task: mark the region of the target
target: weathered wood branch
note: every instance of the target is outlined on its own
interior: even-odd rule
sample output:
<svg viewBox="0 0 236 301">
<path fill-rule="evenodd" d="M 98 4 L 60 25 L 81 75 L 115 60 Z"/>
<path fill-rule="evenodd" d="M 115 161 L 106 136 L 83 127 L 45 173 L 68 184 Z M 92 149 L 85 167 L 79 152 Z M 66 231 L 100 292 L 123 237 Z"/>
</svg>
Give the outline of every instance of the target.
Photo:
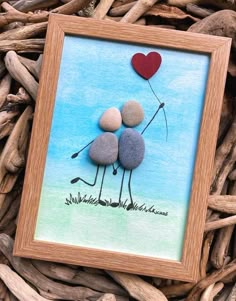
<svg viewBox="0 0 236 301">
<path fill-rule="evenodd" d="M 180 297 L 185 295 L 189 293 L 194 286 L 194 284 L 192 283 L 182 283 L 182 282 L 179 284 L 174 284 L 166 286 L 160 287 L 160 289 L 164 294 L 167 298 Z"/>
<path fill-rule="evenodd" d="M 147 11 L 156 3 L 160 0 L 138 0 L 136 4 L 127 12 L 121 20 L 120 22 L 127 23 L 133 23 L 136 21 Z"/>
<path fill-rule="evenodd" d="M 25 164 L 25 159 L 29 136 L 30 126 L 29 121 L 32 117 L 32 109 L 29 105 L 22 114 L 18 120 L 9 138 L 8 139 L 3 151 L 0 157 L 0 193 L 7 193 L 11 191 L 15 183 L 22 168 Z"/>
<path fill-rule="evenodd" d="M 217 211 L 223 212 L 231 214 L 236 214 L 236 196 L 230 195 L 216 195 L 212 196 L 209 196 L 208 202 L 208 206 L 212 209 L 216 210 Z"/>
<path fill-rule="evenodd" d="M 12 51 L 11 51 L 6 54 L 5 59 L 6 67 L 13 78 L 17 81 L 22 84 L 23 87 L 27 90 L 34 100 L 36 100 L 38 87 L 38 84 L 31 74 L 28 71 L 20 62 L 18 57 L 16 53 Z"/>
<path fill-rule="evenodd" d="M 16 1 L 16 3 L 12 6 L 16 9 L 22 12 L 26 12 L 40 9 L 50 7 L 58 3 L 60 1 L 56 0 L 46 0 L 48 1 L 42 0 L 32 0 L 28 1 L 22 0 L 18 0 L 20 1 Z"/>
<path fill-rule="evenodd" d="M 205 226 L 205 230 L 206 232 L 209 231 L 221 228 L 232 225 L 236 224 L 236 215 L 232 216 L 225 218 L 217 220 L 218 221 L 207 222 Z"/>
<path fill-rule="evenodd" d="M 101 275 L 88 273 L 86 272 L 75 270 L 71 268 L 54 263 L 45 262 L 41 261 L 32 261 L 33 265 L 43 274 L 51 278 L 63 281 L 74 284 L 82 285 L 101 292 L 108 293 L 119 295 L 127 296 L 127 292 L 115 283 L 105 277 Z"/>
<path fill-rule="evenodd" d="M 4 52 L 11 51 L 15 51 L 23 53 L 27 53 L 36 52 L 40 53 L 43 51 L 45 42 L 45 39 L 27 39 L 25 40 L 0 40 L 0 51 Z"/>
<path fill-rule="evenodd" d="M 116 297 L 112 294 L 104 294 L 104 295 L 100 297 L 97 301 L 116 301 Z"/>
<path fill-rule="evenodd" d="M 214 238 L 214 232 L 208 232 L 205 236 L 203 242 L 201 257 L 200 262 L 200 268 L 199 266 L 200 272 L 200 277 L 201 279 L 206 277 L 207 269 L 207 265 L 209 258 L 210 250 L 212 243 L 212 242 Z"/>
<path fill-rule="evenodd" d="M 220 281 L 225 277 L 231 273 L 236 271 L 236 259 L 230 263 L 220 270 L 217 270 L 215 271 L 210 275 L 198 282 L 194 288 L 192 290 L 188 296 L 185 300 L 186 301 L 195 301 L 199 300 L 200 295 L 205 288 L 212 284 Z"/>
<path fill-rule="evenodd" d="M 29 104 L 33 101 L 32 100 L 30 96 L 27 92 L 23 87 L 20 87 L 16 95 L 12 94 L 8 94 L 6 99 L 7 99 L 8 103 L 8 107 L 10 103 L 12 105 L 21 104 Z"/>
<path fill-rule="evenodd" d="M 139 277 L 135 275 L 131 275 L 129 274 L 111 271 L 107 271 L 107 273 L 129 292 L 130 296 L 140 301 L 145 301 L 149 300 L 156 301 L 167 301 L 167 300 L 163 293 L 159 290 L 155 288 L 151 285 L 143 280 Z"/>
<path fill-rule="evenodd" d="M 48 20 L 49 13 L 47 12 L 43 12 L 39 14 L 35 14 L 25 13 L 19 11 L 10 6 L 8 3 L 4 2 L 1 6 L 3 9 L 7 11 L 8 12 L 2 13 L 0 15 L 0 28 L 13 22 L 17 22 L 16 21 L 24 23 L 36 23 L 43 22 Z"/>
<path fill-rule="evenodd" d="M 0 112 L 0 139 L 1 139 L 9 135 L 13 129 L 13 128 L 15 124 L 15 117 L 19 115 L 19 111 L 12 111 L 6 112 L 8 111 L 4 111 Z"/>
<path fill-rule="evenodd" d="M 10 30 L 4 32 L 0 34 L 0 40 L 22 40 L 34 37 L 46 31 L 48 22 L 42 22 L 40 23 L 33 24 L 25 26 L 24 26 Z"/>
<path fill-rule="evenodd" d="M 7 257 L 11 264 L 18 273 L 28 281 L 37 287 L 46 292 L 56 295 L 59 299 L 73 300 L 77 300 L 81 299 L 83 300 L 94 301 L 101 297 L 102 293 L 94 291 L 90 289 L 82 287 L 74 287 L 65 285 L 54 281 L 48 278 L 39 272 L 32 264 L 29 260 L 18 258 L 20 257 L 13 257 L 12 253 L 13 249 L 13 240 L 8 236 L 4 234 L 0 234 L 0 249 L 3 254 Z"/>
<path fill-rule="evenodd" d="M 117 17 L 118 16 L 122 16 L 128 12 L 137 2 L 138 1 L 132 1 L 134 2 L 127 3 L 123 5 L 116 7 L 112 8 L 109 12 L 109 16 Z"/>
<path fill-rule="evenodd" d="M 0 222 L 0 232 L 3 232 L 6 227 L 15 219 L 18 213 L 20 204 L 20 196 L 18 196 L 12 203 L 9 210 L 7 212 L 4 216 Z"/>
<path fill-rule="evenodd" d="M 71 1 L 67 3 L 52 10 L 51 13 L 57 13 L 61 14 L 70 15 L 75 13 L 87 6 L 90 2 L 92 0 L 71 0 Z"/>
<path fill-rule="evenodd" d="M 6 98 L 10 90 L 12 79 L 10 75 L 8 74 L 6 74 L 2 79 L 0 83 L 0 109 L 1 109 L 6 100 Z"/>
<path fill-rule="evenodd" d="M 213 5 L 220 8 L 227 9 L 232 9 L 236 10 L 236 6 L 235 1 L 225 0 L 168 0 L 168 4 L 171 5 L 175 6 L 184 7 L 189 3 L 198 4 L 209 5 Z"/>
<path fill-rule="evenodd" d="M 94 12 L 92 17 L 96 19 L 102 19 L 104 18 L 111 7 L 114 1 L 115 0 L 103 0 L 105 1 L 100 1 L 95 10 L 94 11 Z"/>
<path fill-rule="evenodd" d="M 230 226 L 226 227 L 219 230 L 216 240 L 215 240 L 211 255 L 211 262 L 214 267 L 218 269 L 222 268 L 223 267 L 225 258 L 227 255 L 230 242 L 233 232 L 234 228 L 234 224 Z"/>
<path fill-rule="evenodd" d="M 49 300 L 42 297 L 32 288 L 18 275 L 13 271 L 6 265 L 0 264 L 0 277 L 6 285 L 20 301 L 47 301 Z"/>
</svg>

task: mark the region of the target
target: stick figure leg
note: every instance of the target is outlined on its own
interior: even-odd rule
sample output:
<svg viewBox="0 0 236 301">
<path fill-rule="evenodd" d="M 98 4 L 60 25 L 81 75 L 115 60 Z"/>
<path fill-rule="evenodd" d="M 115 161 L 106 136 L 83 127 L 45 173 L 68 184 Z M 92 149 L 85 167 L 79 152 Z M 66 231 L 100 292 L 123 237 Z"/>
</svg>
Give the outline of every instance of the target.
<svg viewBox="0 0 236 301">
<path fill-rule="evenodd" d="M 98 164 L 97 168 L 95 178 L 93 183 L 90 183 L 79 177 L 77 177 L 71 180 L 71 184 L 74 184 L 78 182 L 79 181 L 81 181 L 90 186 L 95 186 L 97 181 L 98 171 L 99 173 L 99 167 L 100 167 Z"/>
<path fill-rule="evenodd" d="M 119 196 L 119 201 L 111 204 L 112 207 L 118 207 L 120 205 L 121 201 L 122 193 L 123 189 L 123 185 L 125 173 L 126 170 L 124 168 L 121 182 L 121 184 Z"/>
<path fill-rule="evenodd" d="M 130 172 L 128 184 L 128 188 L 129 192 L 130 200 L 131 203 L 127 206 L 127 210 L 129 210 L 133 208 L 134 208 L 134 204 L 133 202 L 131 188 L 131 184 L 132 170 L 130 170 Z"/>
<path fill-rule="evenodd" d="M 106 171 L 106 166 L 104 166 L 104 169 L 101 182 L 100 190 L 99 194 L 98 201 L 100 205 L 105 206 L 107 205 L 105 201 L 101 200 L 101 196 L 102 192 L 103 184 Z"/>
</svg>

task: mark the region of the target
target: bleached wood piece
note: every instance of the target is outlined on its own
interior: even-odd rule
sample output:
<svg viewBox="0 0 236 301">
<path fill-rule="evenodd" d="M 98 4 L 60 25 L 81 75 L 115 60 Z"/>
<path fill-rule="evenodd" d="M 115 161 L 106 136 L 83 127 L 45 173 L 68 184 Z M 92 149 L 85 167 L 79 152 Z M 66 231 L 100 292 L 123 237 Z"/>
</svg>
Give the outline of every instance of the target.
<svg viewBox="0 0 236 301">
<path fill-rule="evenodd" d="M 16 124 L 11 134 L 6 143 L 3 151 L 0 157 L 0 193 L 6 193 L 10 192 L 14 185 L 18 177 L 19 172 L 25 163 L 25 154 L 27 147 L 29 137 L 29 133 L 30 127 L 29 121 L 32 117 L 32 109 L 29 105 L 21 115 Z"/>
<path fill-rule="evenodd" d="M 18 58 L 16 53 L 14 51 L 10 51 L 6 54 L 5 59 L 5 61 L 6 67 L 13 78 L 17 81 L 22 84 L 23 87 L 27 90 L 34 100 L 36 100 L 38 87 L 38 84 L 31 74 L 28 71 L 20 62 Z"/>
<path fill-rule="evenodd" d="M 208 206 L 212 209 L 222 212 L 232 214 L 236 214 L 236 196 L 232 195 L 216 195 L 212 196 L 209 196 L 208 202 Z"/>
<path fill-rule="evenodd" d="M 23 12 L 26 12 L 35 10 L 49 7 L 54 5 L 58 3 L 58 0 L 46 0 L 48 1 L 42 0 L 33 0 L 27 1 L 23 0 L 19 0 L 12 6 L 16 9 Z"/>
<path fill-rule="evenodd" d="M 42 297 L 32 288 L 18 275 L 13 271 L 6 265 L 0 264 L 0 277 L 15 296 L 21 301 L 49 301 L 49 299 L 46 299 Z"/>
<path fill-rule="evenodd" d="M 236 224 L 236 215 L 232 216 L 226 218 L 220 219 L 216 221 L 211 222 L 207 222 L 205 226 L 205 230 L 206 232 L 209 231 L 221 228 L 232 225 Z"/>
<path fill-rule="evenodd" d="M 129 10 L 121 20 L 120 22 L 127 23 L 133 23 L 139 19 L 144 13 L 150 9 L 153 5 L 159 1 L 160 0 L 138 0 L 136 4 Z"/>
<path fill-rule="evenodd" d="M 46 292 L 48 291 L 56 296 L 61 299 L 72 300 L 80 299 L 82 300 L 91 299 L 95 299 L 101 297 L 104 293 L 97 292 L 92 290 L 88 288 L 77 286 L 69 286 L 52 280 L 48 278 L 39 272 L 32 264 L 29 260 L 19 258 L 12 255 L 13 247 L 13 242 L 12 238 L 7 235 L 2 233 L 0 236 L 0 249 L 2 253 L 6 256 L 15 270 L 23 277 L 38 288 Z"/>
<path fill-rule="evenodd" d="M 42 23 L 38 23 L 20 27 L 19 28 L 15 28 L 11 30 L 8 30 L 0 34 L 0 40 L 22 40 L 34 37 L 43 32 L 46 31 L 47 25 L 49 23 L 45 22 L 40 22 Z"/>
<path fill-rule="evenodd" d="M 12 78 L 11 78 L 10 74 L 6 74 L 2 79 L 0 83 L 0 109 L 1 109 L 3 105 L 6 100 L 6 98 L 10 90 Z"/>
<path fill-rule="evenodd" d="M 112 294 L 105 294 L 98 299 L 96 300 L 99 301 L 116 301 L 116 297 Z"/>
<path fill-rule="evenodd" d="M 139 277 L 135 275 L 128 274 L 117 272 L 111 271 L 107 271 L 107 273 L 129 292 L 130 296 L 140 301 L 145 301 L 149 300 L 156 301 L 168 301 L 164 294 L 159 290 L 143 280 Z"/>
<path fill-rule="evenodd" d="M 102 19 L 104 18 L 111 7 L 114 1 L 115 0 L 102 0 L 104 1 L 100 1 L 98 5 L 96 7 L 92 17 L 96 19 Z"/>
<path fill-rule="evenodd" d="M 214 243 L 214 245 L 211 254 L 211 262 L 214 267 L 218 269 L 222 268 L 223 267 L 225 258 L 228 252 L 229 245 L 230 243 L 234 228 L 234 225 L 230 225 L 232 226 L 225 227 L 219 230 L 218 234 L 217 232 L 217 237 Z"/>
</svg>

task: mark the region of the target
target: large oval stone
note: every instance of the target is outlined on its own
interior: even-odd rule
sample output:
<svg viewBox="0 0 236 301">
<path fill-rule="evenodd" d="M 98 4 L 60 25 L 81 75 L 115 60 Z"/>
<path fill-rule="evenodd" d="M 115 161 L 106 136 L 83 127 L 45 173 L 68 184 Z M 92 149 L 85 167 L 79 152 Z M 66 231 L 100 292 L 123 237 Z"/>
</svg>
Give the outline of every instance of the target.
<svg viewBox="0 0 236 301">
<path fill-rule="evenodd" d="M 130 170 L 134 169 L 140 165 L 143 160 L 145 151 L 145 145 L 143 137 L 138 132 L 133 129 L 128 128 L 124 130 L 124 131 L 120 137 L 119 142 L 119 160 L 122 166 L 126 169 Z"/>
<path fill-rule="evenodd" d="M 122 121 L 121 114 L 119 110 L 117 108 L 113 107 L 108 109 L 103 113 L 103 114 L 100 119 L 99 122 L 100 127 L 105 131 L 110 131 L 112 132 L 117 130 L 120 128 Z"/>
<path fill-rule="evenodd" d="M 112 133 L 107 132 L 103 134 L 102 134 L 95 139 L 91 146 L 89 150 L 89 155 L 92 161 L 93 161 L 99 165 L 108 165 L 113 163 L 117 160 L 118 156 L 118 140 L 116 136 Z"/>
<path fill-rule="evenodd" d="M 128 101 L 123 105 L 121 113 L 122 117 L 122 120 L 125 125 L 129 127 L 133 127 L 136 126 L 142 122 L 144 118 L 144 112 L 142 107 L 137 101 L 131 100 L 129 101 Z"/>
</svg>

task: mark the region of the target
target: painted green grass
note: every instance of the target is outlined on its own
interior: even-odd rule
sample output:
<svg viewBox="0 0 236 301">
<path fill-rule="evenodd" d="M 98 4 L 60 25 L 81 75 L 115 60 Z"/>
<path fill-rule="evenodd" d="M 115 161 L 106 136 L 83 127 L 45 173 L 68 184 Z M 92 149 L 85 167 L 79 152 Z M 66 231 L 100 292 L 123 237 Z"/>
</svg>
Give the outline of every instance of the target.
<svg viewBox="0 0 236 301">
<path fill-rule="evenodd" d="M 92 195 L 88 196 L 87 194 L 83 195 L 83 196 L 78 192 L 77 196 L 73 196 L 70 192 L 70 194 L 69 198 L 66 198 L 65 206 L 66 205 L 78 205 L 82 203 L 84 203 L 88 205 L 96 206 L 100 206 L 100 205 L 97 198 L 92 196 Z M 133 208 L 129 209 L 129 211 L 140 211 L 146 213 L 151 213 L 166 216 L 168 216 L 168 211 L 164 212 L 157 209 L 154 205 L 150 206 L 146 205 L 145 203 L 141 204 L 141 205 L 136 202 L 134 202 L 134 204 Z M 103 203 L 104 201 L 106 203 L 106 207 L 109 207 L 114 210 L 115 209 L 122 209 L 127 210 L 127 208 L 130 204 L 130 202 L 127 198 L 125 201 L 121 201 L 119 205 L 116 207 L 113 206 L 114 202 L 112 199 L 106 200 L 108 199 L 103 199 Z"/>
</svg>

